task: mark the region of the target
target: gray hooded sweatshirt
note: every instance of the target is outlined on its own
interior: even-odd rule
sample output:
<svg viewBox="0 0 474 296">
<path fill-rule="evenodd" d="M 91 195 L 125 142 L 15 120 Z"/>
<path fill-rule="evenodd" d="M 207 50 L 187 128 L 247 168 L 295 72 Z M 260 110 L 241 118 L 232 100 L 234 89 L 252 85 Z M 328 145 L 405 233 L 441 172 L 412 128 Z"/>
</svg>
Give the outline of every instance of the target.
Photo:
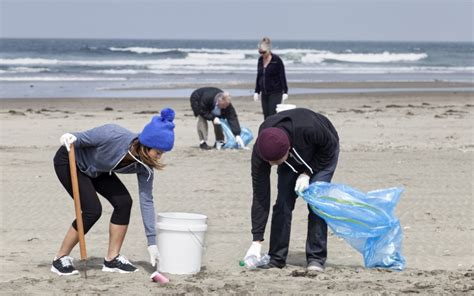
<svg viewBox="0 0 474 296">
<path fill-rule="evenodd" d="M 111 173 L 137 174 L 139 194 L 140 207 L 148 245 L 156 245 L 155 212 L 152 192 L 153 188 L 154 171 L 150 167 L 138 160 L 129 165 L 119 169 L 114 169 L 129 152 L 130 145 L 133 140 L 137 138 L 139 134 L 130 131 L 116 124 L 108 124 L 83 132 L 72 133 L 78 138 L 74 144 L 76 155 L 76 160 L 78 168 L 87 175 L 94 178 L 104 173 Z"/>
</svg>

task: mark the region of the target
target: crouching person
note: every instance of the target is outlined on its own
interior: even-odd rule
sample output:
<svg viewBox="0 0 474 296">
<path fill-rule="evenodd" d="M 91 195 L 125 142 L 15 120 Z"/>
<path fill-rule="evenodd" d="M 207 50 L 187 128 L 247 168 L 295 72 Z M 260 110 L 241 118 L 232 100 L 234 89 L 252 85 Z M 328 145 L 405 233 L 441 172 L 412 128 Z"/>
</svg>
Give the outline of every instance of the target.
<svg viewBox="0 0 474 296">
<path fill-rule="evenodd" d="M 240 138 L 241 129 L 235 109 L 231 103 L 231 99 L 230 94 L 218 88 L 212 87 L 204 87 L 195 90 L 191 95 L 190 99 L 191 107 L 196 118 L 197 116 L 197 131 L 200 142 L 200 148 L 206 150 L 212 149 L 212 147 L 207 145 L 208 135 L 208 125 L 207 121 L 212 121 L 214 129 L 216 141 L 214 145 L 214 148 L 220 149 L 224 144 L 225 139 L 220 120 L 220 118 L 227 119 L 232 132 L 235 136 L 236 141 L 240 148 L 244 148 L 244 143 L 241 137 Z"/>
<path fill-rule="evenodd" d="M 245 257 L 254 256 L 260 259 L 261 251 L 261 243 L 264 239 L 265 227 L 268 219 L 270 207 L 270 176 L 271 166 L 276 165 L 278 176 L 278 193 L 272 216 L 269 248 L 270 262 L 261 268 L 283 268 L 286 264 L 289 246 L 292 214 L 298 194 L 302 194 L 312 182 L 321 181 L 330 182 L 335 171 L 338 159 L 339 149 L 339 140 L 337 132 L 331 122 L 324 116 L 307 109 L 299 108 L 280 112 L 267 118 L 260 126 L 257 140 L 253 148 L 251 163 L 251 170 L 253 189 L 253 199 L 251 213 L 253 241 Z M 323 271 L 327 255 L 327 226 L 325 221 L 314 213 L 308 208 L 308 216 L 306 249 L 307 271 Z"/>
<path fill-rule="evenodd" d="M 153 197 L 152 193 L 153 189 L 154 169 L 161 170 L 165 167 L 161 159 L 164 153 L 172 150 L 174 142 L 174 111 L 168 108 L 161 111 L 161 116 L 154 116 L 139 135 L 118 125 L 112 124 L 103 125 L 84 132 L 66 133 L 59 139 L 62 145 L 54 157 L 54 166 L 57 176 L 68 193 L 72 196 L 72 188 L 68 154 L 70 144 L 74 145 L 75 150 L 78 181 L 81 203 L 84 232 L 88 232 L 101 216 L 102 208 L 98 193 L 110 202 L 114 209 L 110 220 L 109 231 L 109 243 L 108 250 L 104 259 L 102 270 L 108 272 L 128 273 L 137 271 L 136 267 L 124 256 L 120 252 L 129 224 L 132 205 L 132 197 L 116 174 L 137 174 L 139 193 L 139 200 L 151 263 L 154 267 L 160 256 L 156 245 L 155 212 Z M 73 258 L 69 255 L 78 242 L 77 221 L 73 221 L 52 263 L 51 271 L 61 275 L 79 274 L 73 264 Z"/>
</svg>

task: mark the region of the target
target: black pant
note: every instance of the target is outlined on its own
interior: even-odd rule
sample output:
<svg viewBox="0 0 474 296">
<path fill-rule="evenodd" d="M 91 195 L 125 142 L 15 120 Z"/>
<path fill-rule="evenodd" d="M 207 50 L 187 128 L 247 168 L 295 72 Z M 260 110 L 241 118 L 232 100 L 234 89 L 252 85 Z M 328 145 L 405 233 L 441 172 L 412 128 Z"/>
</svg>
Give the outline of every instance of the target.
<svg viewBox="0 0 474 296">
<path fill-rule="evenodd" d="M 276 108 L 277 104 L 281 104 L 282 100 L 282 93 L 268 94 L 264 94 L 262 93 L 261 97 L 262 111 L 263 109 L 264 119 L 265 119 L 269 116 L 276 114 Z"/>
<path fill-rule="evenodd" d="M 294 173 L 285 163 L 278 167 L 278 193 L 276 202 L 273 209 L 271 225 L 270 244 L 269 254 L 271 258 L 271 262 L 277 266 L 281 267 L 285 266 L 289 248 L 292 214 L 297 196 L 294 190 L 295 184 L 299 174 Z M 324 266 L 327 256 L 327 226 L 326 222 L 312 211 L 308 204 L 308 218 L 306 248 L 306 256 L 307 262 L 316 261 Z M 339 151 L 337 151 L 330 165 L 325 169 L 313 175 L 310 182 L 323 181 L 330 182 L 337 166 L 338 156 Z"/>
<path fill-rule="evenodd" d="M 104 197 L 110 202 L 114 209 L 110 222 L 119 225 L 128 225 L 129 223 L 132 204 L 132 199 L 127 189 L 114 172 L 111 175 L 104 173 L 95 178 L 91 178 L 80 171 L 76 165 L 78 180 L 81 206 L 84 230 L 86 234 L 100 217 L 102 212 L 102 207 L 97 194 L 98 193 Z M 61 146 L 54 158 L 54 167 L 57 175 L 60 181 L 68 193 L 73 197 L 70 171 L 69 164 L 68 153 L 65 147 Z M 77 230 L 76 219 L 71 225 Z"/>
</svg>

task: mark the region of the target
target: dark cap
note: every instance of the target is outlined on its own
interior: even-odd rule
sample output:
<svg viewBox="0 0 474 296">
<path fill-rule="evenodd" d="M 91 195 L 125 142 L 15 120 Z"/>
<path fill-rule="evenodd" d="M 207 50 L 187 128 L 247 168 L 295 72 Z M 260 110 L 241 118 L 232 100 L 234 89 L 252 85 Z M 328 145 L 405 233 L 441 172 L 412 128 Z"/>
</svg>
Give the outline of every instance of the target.
<svg viewBox="0 0 474 296">
<path fill-rule="evenodd" d="M 259 135 L 256 142 L 257 152 L 264 160 L 269 161 L 275 161 L 280 159 L 285 156 L 288 151 L 290 147 L 290 144 L 288 136 L 283 130 L 279 128 L 271 127 L 262 130 Z"/>
</svg>

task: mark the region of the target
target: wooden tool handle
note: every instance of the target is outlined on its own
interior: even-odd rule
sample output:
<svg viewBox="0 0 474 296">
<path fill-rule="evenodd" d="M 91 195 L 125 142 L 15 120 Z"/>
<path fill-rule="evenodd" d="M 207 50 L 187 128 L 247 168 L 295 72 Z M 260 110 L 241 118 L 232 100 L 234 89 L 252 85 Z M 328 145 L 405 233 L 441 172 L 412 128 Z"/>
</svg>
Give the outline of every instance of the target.
<svg viewBox="0 0 474 296">
<path fill-rule="evenodd" d="M 71 179 L 72 186 L 76 218 L 76 222 L 78 233 L 79 239 L 81 260 L 87 259 L 87 254 L 85 241 L 84 230 L 82 215 L 78 182 L 76 164 L 74 146 L 75 145 L 71 144 L 69 154 L 69 160 Z"/>
</svg>

